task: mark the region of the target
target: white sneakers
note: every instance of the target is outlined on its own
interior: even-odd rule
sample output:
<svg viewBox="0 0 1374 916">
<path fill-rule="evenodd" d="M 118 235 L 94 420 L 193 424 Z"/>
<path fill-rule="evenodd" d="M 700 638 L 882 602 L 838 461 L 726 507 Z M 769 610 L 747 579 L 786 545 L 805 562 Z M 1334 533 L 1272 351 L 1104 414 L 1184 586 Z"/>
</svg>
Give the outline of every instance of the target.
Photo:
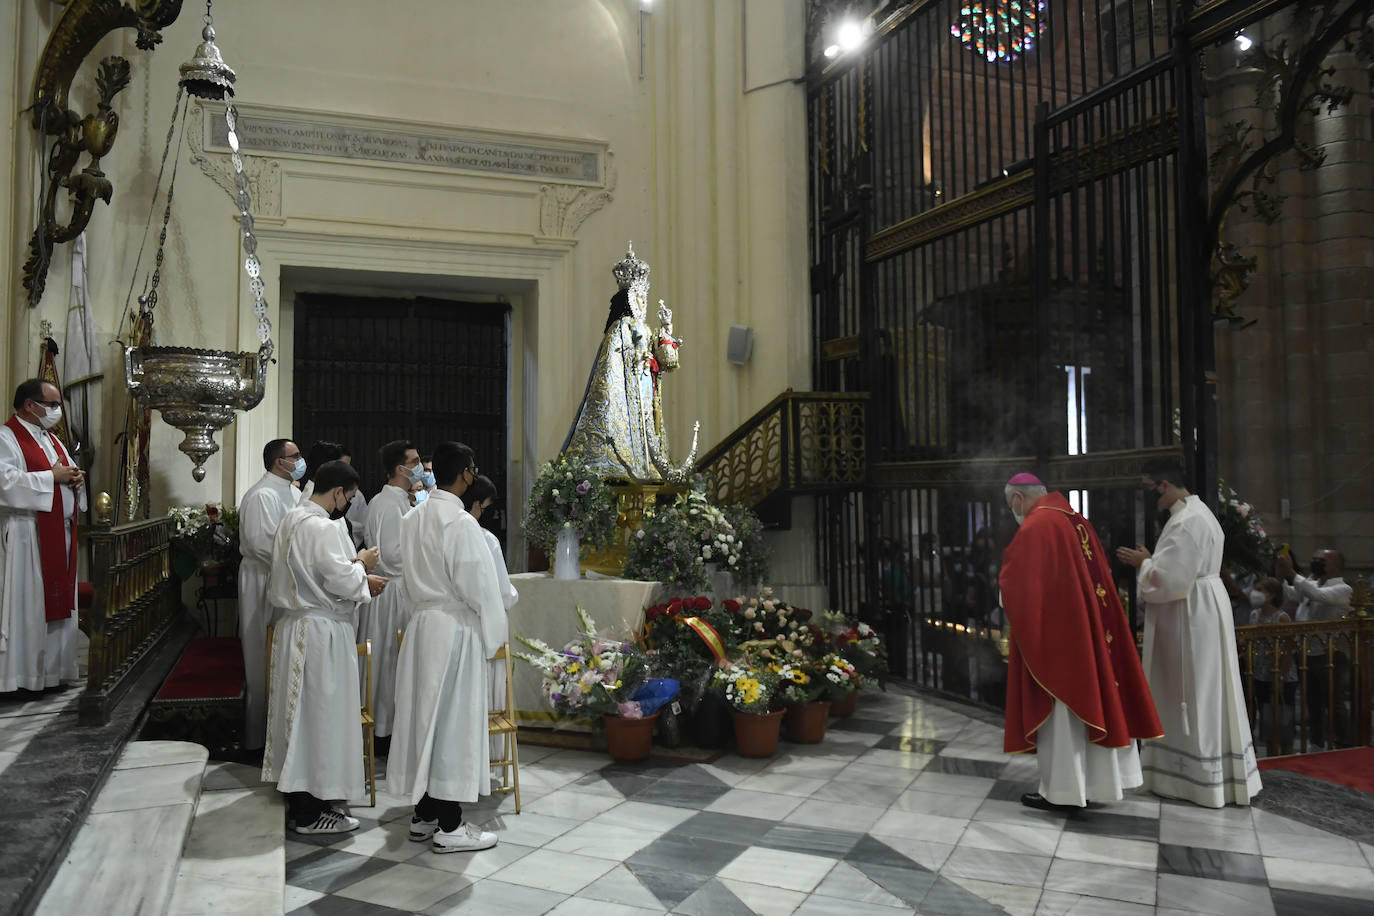
<svg viewBox="0 0 1374 916">
<path fill-rule="evenodd" d="M 409 830 L 409 840 L 416 842 L 423 842 L 431 839 L 438 829 L 438 820 L 436 819 L 426 821 L 412 815 Z"/>
<path fill-rule="evenodd" d="M 320 834 L 335 834 L 349 832 L 357 829 L 360 824 L 359 820 L 332 808 L 323 810 L 313 823 L 306 825 L 298 825 L 294 828 L 296 833 L 305 835 Z"/>
<path fill-rule="evenodd" d="M 434 830 L 432 848 L 435 853 L 445 853 L 482 850 L 496 846 L 499 838 L 495 832 L 483 831 L 469 823 L 463 823 L 455 831 Z M 412 838 L 414 838 L 415 823 L 412 819 Z"/>
</svg>

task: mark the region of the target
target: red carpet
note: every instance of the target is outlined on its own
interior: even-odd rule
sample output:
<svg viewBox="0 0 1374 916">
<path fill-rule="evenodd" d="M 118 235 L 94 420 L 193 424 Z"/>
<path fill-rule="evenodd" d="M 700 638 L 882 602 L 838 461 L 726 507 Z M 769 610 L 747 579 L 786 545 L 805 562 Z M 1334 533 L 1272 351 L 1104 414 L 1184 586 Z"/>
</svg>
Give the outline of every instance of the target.
<svg viewBox="0 0 1374 916">
<path fill-rule="evenodd" d="M 1282 757 L 1264 758 L 1259 761 L 1260 770 L 1277 769 L 1288 770 L 1369 793 L 1374 793 L 1374 747 L 1358 748 Z"/>
</svg>

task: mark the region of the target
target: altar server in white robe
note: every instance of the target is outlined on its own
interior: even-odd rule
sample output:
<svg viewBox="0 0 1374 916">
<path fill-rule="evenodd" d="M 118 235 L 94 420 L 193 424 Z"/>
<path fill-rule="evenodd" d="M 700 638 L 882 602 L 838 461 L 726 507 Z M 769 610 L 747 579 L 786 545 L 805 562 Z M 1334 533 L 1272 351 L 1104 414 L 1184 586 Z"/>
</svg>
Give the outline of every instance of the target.
<svg viewBox="0 0 1374 916">
<path fill-rule="evenodd" d="M 1147 463 L 1141 472 L 1148 503 L 1170 516 L 1161 531 L 1153 554 L 1141 546 L 1118 548 L 1119 560 L 1138 568 L 1137 592 L 1145 610 L 1144 666 L 1164 732 L 1160 740 L 1143 742 L 1141 753 L 1144 787 L 1155 794 L 1216 808 L 1232 803 L 1246 806 L 1261 788 L 1241 680 L 1230 601 L 1219 576 L 1225 537 L 1215 516 L 1200 498 L 1189 493 L 1180 465 L 1167 459 Z"/>
<path fill-rule="evenodd" d="M 408 605 L 402 582 L 401 525 L 403 516 L 410 511 L 409 488 L 422 479 L 423 472 L 418 451 L 409 440 L 395 440 L 381 447 L 380 458 L 389 479 L 370 503 L 365 535 L 366 542 L 379 550 L 380 556 L 377 573 L 389 579 L 389 587 L 371 603 L 360 608 L 358 640 L 370 639 L 372 647 L 372 705 L 379 756 L 387 756 L 392 731 L 395 694 L 396 663 L 398 654 L 397 631 L 404 628 L 408 617 Z"/>
<path fill-rule="evenodd" d="M 0 429 L 0 558 L 0 692 L 53 688 L 78 679 L 75 529 L 76 511 L 85 507 L 84 476 L 58 440 L 48 432 L 62 417 L 62 396 L 55 384 L 32 378 L 18 385 L 13 402 L 14 414 Z"/>
<path fill-rule="evenodd" d="M 359 822 L 331 803 L 360 795 L 364 784 L 354 617 L 357 605 L 382 592 L 387 580 L 369 573 L 378 563 L 375 548 L 356 555 L 345 531 L 333 522 L 342 517 L 358 484 L 358 474 L 347 464 L 336 461 L 323 464 L 316 475 L 314 495 L 286 514 L 276 534 L 268 595 L 278 614 L 269 660 L 270 696 L 262 778 L 287 795 L 290 815 L 297 834 L 338 833 L 356 829 Z"/>
<path fill-rule="evenodd" d="M 495 534 L 486 527 L 481 527 L 482 535 L 492 558 L 503 606 L 497 623 L 491 629 L 497 638 L 496 647 L 509 641 L 508 612 L 520 596 L 510 580 L 501 543 Z M 493 503 L 497 494 L 494 483 L 486 475 L 478 475 L 472 486 L 463 495 L 463 501 L 467 510 L 480 525 L 484 513 Z M 504 709 L 506 701 L 506 664 L 504 660 L 488 660 L 488 709 Z M 490 753 L 493 760 L 499 760 L 504 756 L 505 736 L 495 735 L 490 738 Z M 497 779 L 500 771 L 493 767 L 492 776 Z"/>
<path fill-rule="evenodd" d="M 365 531 L 370 503 L 360 489 L 355 495 L 344 517 L 345 525 L 356 548 L 360 549 L 365 545 L 376 546 L 365 540 Z M 351 465 L 353 464 L 351 454 L 347 446 L 343 446 L 343 453 L 339 459 Z"/>
<path fill-rule="evenodd" d="M 297 444 L 287 439 L 273 439 L 263 449 L 264 474 L 245 494 L 239 504 L 241 561 L 238 576 L 238 601 L 239 631 L 245 671 L 245 717 L 243 747 L 252 752 L 264 747 L 266 724 L 266 629 L 273 621 L 267 593 L 273 546 L 277 530 L 286 513 L 298 505 L 300 493 L 292 484 L 305 473 L 306 463 Z"/>
<path fill-rule="evenodd" d="M 443 442 L 435 449 L 433 460 L 437 486 L 428 499 L 403 518 L 401 540 L 404 585 L 412 608 L 398 665 L 396 720 L 388 766 L 389 792 L 410 797 L 416 808 L 410 824 L 411 840 L 430 841 L 436 853 L 480 850 L 496 845 L 497 835 L 463 821 L 462 806 L 490 793 L 487 723 L 486 662 L 498 644 L 503 606 L 491 558 L 476 520 L 464 510 L 460 497 L 476 477 L 477 470 L 471 449 L 457 442 Z"/>
</svg>

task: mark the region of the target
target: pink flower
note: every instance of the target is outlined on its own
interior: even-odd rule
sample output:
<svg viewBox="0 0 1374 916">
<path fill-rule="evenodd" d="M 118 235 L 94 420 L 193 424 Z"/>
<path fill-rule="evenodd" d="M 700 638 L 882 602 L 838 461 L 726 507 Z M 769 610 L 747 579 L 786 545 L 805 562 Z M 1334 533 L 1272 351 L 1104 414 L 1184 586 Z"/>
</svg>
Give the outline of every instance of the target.
<svg viewBox="0 0 1374 916">
<path fill-rule="evenodd" d="M 643 718 L 642 711 L 638 702 L 630 701 L 631 702 L 621 703 L 618 707 L 620 716 L 624 718 L 635 719 Z"/>
</svg>

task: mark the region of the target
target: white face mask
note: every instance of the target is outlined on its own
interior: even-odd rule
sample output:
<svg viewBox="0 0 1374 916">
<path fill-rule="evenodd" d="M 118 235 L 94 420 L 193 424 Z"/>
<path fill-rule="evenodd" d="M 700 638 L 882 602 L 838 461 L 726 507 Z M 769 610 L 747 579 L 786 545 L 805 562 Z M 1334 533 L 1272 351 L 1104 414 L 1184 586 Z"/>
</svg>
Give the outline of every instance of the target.
<svg viewBox="0 0 1374 916">
<path fill-rule="evenodd" d="M 43 429 L 51 429 L 57 425 L 62 419 L 62 407 L 45 406 L 44 416 L 40 418 L 39 423 Z"/>
<path fill-rule="evenodd" d="M 1253 608 L 1260 608 L 1265 605 L 1268 597 L 1264 591 L 1258 590 L 1251 590 L 1248 594 L 1250 603 Z"/>
</svg>

